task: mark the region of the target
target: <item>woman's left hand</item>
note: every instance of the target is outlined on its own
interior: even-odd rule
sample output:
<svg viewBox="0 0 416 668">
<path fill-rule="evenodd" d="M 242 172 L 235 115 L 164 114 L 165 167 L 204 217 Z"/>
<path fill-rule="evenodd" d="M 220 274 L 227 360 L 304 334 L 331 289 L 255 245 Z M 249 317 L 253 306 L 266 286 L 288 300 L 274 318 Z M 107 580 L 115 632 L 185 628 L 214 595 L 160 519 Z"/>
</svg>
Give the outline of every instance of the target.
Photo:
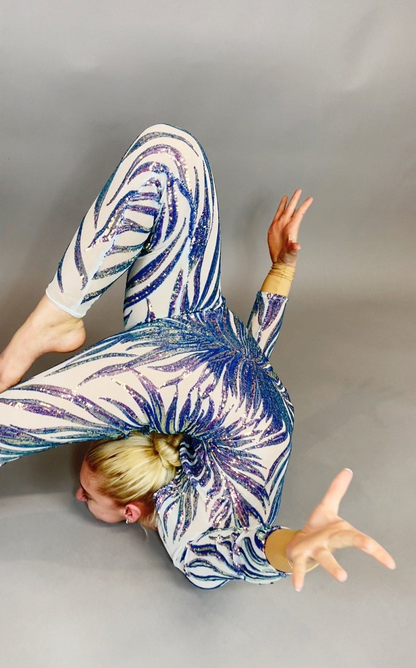
<svg viewBox="0 0 416 668">
<path fill-rule="evenodd" d="M 340 503 L 348 488 L 353 476 L 352 471 L 348 469 L 343 469 L 332 482 L 327 492 L 322 500 L 310 515 L 303 529 L 297 532 L 286 546 L 286 555 L 293 565 L 292 584 L 298 592 L 303 588 L 305 574 L 310 566 L 318 563 L 336 579 L 343 583 L 349 576 L 333 556 L 333 552 L 342 548 L 351 547 L 361 550 L 371 556 L 390 569 L 397 568 L 392 556 L 378 543 L 374 539 L 358 530 L 338 515 Z"/>
<path fill-rule="evenodd" d="M 296 207 L 302 191 L 299 188 L 294 194 L 287 206 L 288 197 L 284 196 L 281 201 L 268 231 L 268 244 L 271 259 L 273 263 L 277 262 L 282 263 L 290 267 L 296 267 L 297 255 L 301 247 L 297 240 L 300 225 L 303 217 L 313 200 L 313 197 L 307 198 L 297 211 Z"/>
</svg>

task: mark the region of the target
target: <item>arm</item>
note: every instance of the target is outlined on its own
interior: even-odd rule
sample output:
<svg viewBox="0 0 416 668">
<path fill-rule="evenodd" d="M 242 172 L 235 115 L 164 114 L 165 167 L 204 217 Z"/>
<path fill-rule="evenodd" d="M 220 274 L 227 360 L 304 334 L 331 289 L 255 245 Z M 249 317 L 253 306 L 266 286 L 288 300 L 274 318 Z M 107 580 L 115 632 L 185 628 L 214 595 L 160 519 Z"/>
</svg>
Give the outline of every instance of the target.
<svg viewBox="0 0 416 668">
<path fill-rule="evenodd" d="M 263 283 L 261 290 L 257 293 L 255 302 L 248 321 L 248 329 L 266 356 L 270 356 L 279 335 L 291 285 L 295 271 L 298 253 L 300 246 L 296 240 L 303 215 L 314 199 L 309 197 L 296 212 L 295 208 L 302 191 L 297 189 L 286 209 L 287 197 L 283 197 L 268 231 L 268 244 L 272 267 Z"/>
<path fill-rule="evenodd" d="M 281 570 L 270 563 L 265 556 L 264 545 L 270 530 L 260 526 L 247 529 L 238 528 L 220 529 L 210 529 L 188 544 L 181 557 L 175 565 L 180 568 L 191 583 L 201 588 L 208 589 L 217 588 L 224 585 L 229 581 L 237 579 L 256 584 L 267 584 L 276 582 L 289 574 L 290 569 L 285 566 Z"/>
<path fill-rule="evenodd" d="M 269 358 L 278 338 L 282 324 L 287 302 L 291 283 L 295 272 L 295 268 L 288 267 L 282 263 L 274 263 L 262 286 L 261 291 L 258 292 L 249 318 L 247 327 L 267 358 Z"/>
<path fill-rule="evenodd" d="M 173 562 L 174 566 L 181 570 L 191 583 L 203 589 L 213 589 L 222 586 L 231 580 L 244 580 L 257 584 L 272 583 L 287 576 L 290 569 L 284 561 L 284 553 L 281 554 L 281 563 L 272 565 L 265 552 L 265 543 L 269 534 L 278 532 L 253 519 L 253 524 L 246 527 L 228 526 L 213 526 L 212 519 L 204 501 L 182 472 L 175 481 L 157 495 L 156 503 L 159 518 L 158 531 L 164 545 Z M 220 502 L 226 507 L 228 501 L 223 497 Z"/>
<path fill-rule="evenodd" d="M 197 500 L 196 510 L 189 529 L 179 538 L 172 539 L 173 527 L 169 526 L 173 515 L 173 505 L 169 504 L 169 514 L 164 515 L 158 527 L 160 536 L 175 566 L 182 571 L 189 581 L 196 586 L 206 589 L 213 589 L 222 586 L 231 580 L 243 580 L 257 584 L 273 583 L 285 577 L 293 572 L 293 567 L 286 554 L 286 549 L 290 540 L 299 533 L 285 527 L 275 526 L 271 528 L 264 524 L 255 523 L 247 527 L 234 527 L 223 528 L 207 527 L 208 519 L 204 505 Z M 312 570 L 320 565 L 312 559 L 305 572 Z"/>
<path fill-rule="evenodd" d="M 240 579 L 259 584 L 272 583 L 293 573 L 293 585 L 298 592 L 303 588 L 304 575 L 320 565 L 336 579 L 344 583 L 348 576 L 332 555 L 335 550 L 345 547 L 355 547 L 368 554 L 390 569 L 395 569 L 396 565 L 390 554 L 374 540 L 356 529 L 337 515 L 340 501 L 352 479 L 352 474 L 347 468 L 336 476 L 323 499 L 310 516 L 303 530 L 296 531 L 280 526 L 269 528 L 259 525 L 247 528 L 209 529 L 172 551 L 168 547 L 166 539 L 161 533 L 162 539 L 171 555 L 173 562 L 195 586 L 207 589 L 218 588 L 233 579 Z"/>
<path fill-rule="evenodd" d="M 159 519 L 158 530 L 166 549 L 175 565 L 194 584 L 202 588 L 216 588 L 231 580 L 244 580 L 259 584 L 276 581 L 287 576 L 290 569 L 271 562 L 265 553 L 265 541 L 271 532 L 277 532 L 273 524 L 279 508 L 285 474 L 291 451 L 290 435 L 279 416 L 279 401 L 276 405 L 276 413 L 267 420 L 267 426 L 261 434 L 258 424 L 260 417 L 258 407 L 247 414 L 247 424 L 243 426 L 238 418 L 234 427 L 216 428 L 215 442 L 191 441 L 187 447 L 181 448 L 182 470 L 175 480 L 157 493 L 155 499 Z"/>
</svg>

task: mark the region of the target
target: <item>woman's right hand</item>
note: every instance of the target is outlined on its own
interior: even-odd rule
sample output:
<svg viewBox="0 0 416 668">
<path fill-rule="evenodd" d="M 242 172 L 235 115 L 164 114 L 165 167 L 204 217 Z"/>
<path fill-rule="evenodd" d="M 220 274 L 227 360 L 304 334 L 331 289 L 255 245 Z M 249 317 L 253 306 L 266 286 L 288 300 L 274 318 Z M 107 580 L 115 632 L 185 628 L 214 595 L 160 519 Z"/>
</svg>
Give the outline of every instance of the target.
<svg viewBox="0 0 416 668">
<path fill-rule="evenodd" d="M 309 517 L 303 529 L 294 536 L 286 547 L 286 555 L 293 565 L 293 574 L 292 579 L 293 585 L 298 592 L 302 589 L 306 572 L 316 561 L 337 580 L 344 582 L 348 576 L 332 555 L 335 550 L 347 547 L 355 547 L 372 556 L 391 570 L 397 567 L 390 554 L 372 538 L 357 530 L 350 524 L 338 516 L 339 505 L 348 488 L 353 476 L 352 472 L 348 469 L 343 469 L 332 482 L 325 496 Z"/>
<path fill-rule="evenodd" d="M 288 197 L 284 196 L 281 200 L 272 222 L 268 231 L 268 244 L 270 256 L 272 263 L 281 263 L 293 268 L 297 267 L 296 266 L 298 252 L 301 247 L 297 241 L 300 227 L 303 217 L 313 200 L 313 197 L 307 198 L 303 204 L 297 209 L 296 209 L 302 190 L 297 188 L 288 205 Z"/>
</svg>

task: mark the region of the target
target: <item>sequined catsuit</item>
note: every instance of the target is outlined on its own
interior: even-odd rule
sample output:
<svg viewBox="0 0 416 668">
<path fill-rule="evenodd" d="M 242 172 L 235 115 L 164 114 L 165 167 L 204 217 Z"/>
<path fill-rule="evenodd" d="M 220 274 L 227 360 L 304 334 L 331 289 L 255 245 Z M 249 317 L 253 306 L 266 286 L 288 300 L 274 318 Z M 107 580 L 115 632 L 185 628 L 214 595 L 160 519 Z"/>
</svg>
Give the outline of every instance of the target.
<svg viewBox="0 0 416 668">
<path fill-rule="evenodd" d="M 182 466 L 173 481 L 155 494 L 159 534 L 174 563 L 195 586 L 213 589 L 234 578 L 258 583 L 275 582 L 287 574 L 274 569 L 265 558 L 264 544 L 278 513 L 285 474 L 291 450 L 293 408 L 288 393 L 268 362 L 282 323 L 287 297 L 258 291 L 247 327 L 228 309 L 220 290 L 220 237 L 218 209 L 213 175 L 202 147 L 190 133 L 165 123 L 147 128 L 130 147 L 84 218 L 46 291 L 52 302 L 76 317 L 83 317 L 95 300 L 121 275 L 128 271 L 124 308 L 125 330 L 94 345 L 53 368 L 0 394 L 0 464 L 65 443 L 125 437 L 135 430 L 185 434 L 180 450 Z"/>
</svg>

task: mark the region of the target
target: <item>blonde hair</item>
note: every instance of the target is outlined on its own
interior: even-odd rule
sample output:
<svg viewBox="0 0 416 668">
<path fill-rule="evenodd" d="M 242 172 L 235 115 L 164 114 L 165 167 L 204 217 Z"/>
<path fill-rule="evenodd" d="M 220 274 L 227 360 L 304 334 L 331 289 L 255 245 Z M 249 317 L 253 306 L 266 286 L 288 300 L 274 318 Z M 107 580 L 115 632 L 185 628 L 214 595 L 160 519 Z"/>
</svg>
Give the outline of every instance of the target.
<svg viewBox="0 0 416 668">
<path fill-rule="evenodd" d="M 151 513 L 145 517 L 140 519 L 141 524 L 150 527 L 156 527 L 157 514 L 154 506 L 153 495 L 156 491 L 168 484 L 175 476 L 178 468 L 181 464 L 178 449 L 184 434 L 163 434 L 152 432 L 147 436 L 139 432 L 134 432 L 128 438 L 99 443 L 90 448 L 86 455 L 85 460 L 89 467 L 99 478 L 99 492 L 112 498 L 118 506 L 124 506 L 133 501 L 143 501 L 152 509 Z"/>
</svg>

